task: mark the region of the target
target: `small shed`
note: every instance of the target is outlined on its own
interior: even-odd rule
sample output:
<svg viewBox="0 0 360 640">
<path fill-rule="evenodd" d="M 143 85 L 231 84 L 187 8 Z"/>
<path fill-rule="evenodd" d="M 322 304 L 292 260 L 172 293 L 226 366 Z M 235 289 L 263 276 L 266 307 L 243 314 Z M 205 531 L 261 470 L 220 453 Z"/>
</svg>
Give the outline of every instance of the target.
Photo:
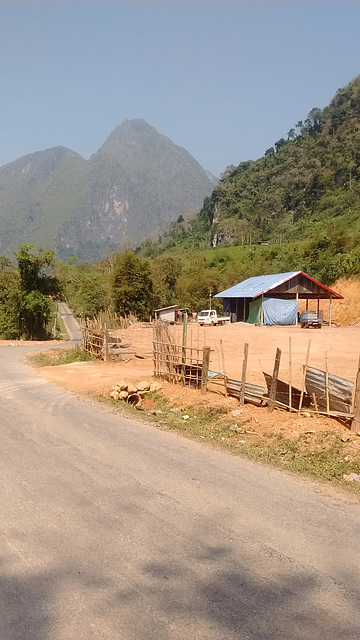
<svg viewBox="0 0 360 640">
<path fill-rule="evenodd" d="M 331 305 L 332 299 L 343 299 L 341 295 L 301 271 L 283 273 L 260 276 L 249 278 L 226 290 L 216 294 L 216 298 L 223 298 L 223 305 L 224 313 L 230 314 L 231 320 L 271 325 L 276 324 L 297 324 L 298 316 L 299 299 L 306 299 L 306 308 L 313 308 L 319 313 L 320 300 L 329 299 L 329 324 L 331 324 Z"/>
<path fill-rule="evenodd" d="M 170 322 L 176 322 L 176 321 L 178 317 L 178 311 L 179 305 L 171 305 L 173 306 L 166 307 L 159 309 L 155 310 L 155 320 L 159 319 L 163 321 Z"/>
</svg>

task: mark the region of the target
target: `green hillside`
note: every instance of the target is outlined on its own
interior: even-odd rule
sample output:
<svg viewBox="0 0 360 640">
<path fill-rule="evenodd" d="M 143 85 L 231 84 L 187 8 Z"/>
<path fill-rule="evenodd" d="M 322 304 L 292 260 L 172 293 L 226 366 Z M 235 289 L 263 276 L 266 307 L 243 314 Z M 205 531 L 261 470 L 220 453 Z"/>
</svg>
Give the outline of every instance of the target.
<svg viewBox="0 0 360 640">
<path fill-rule="evenodd" d="M 228 246 L 250 244 L 261 242 L 279 243 L 308 238 L 319 238 L 326 235 L 351 249 L 357 246 L 359 240 L 360 186 L 360 75 L 345 88 L 338 91 L 329 105 L 323 111 L 314 107 L 303 122 L 299 122 L 288 132 L 287 139 L 279 139 L 259 160 L 243 162 L 237 167 L 228 167 L 210 196 L 205 198 L 201 211 L 187 229 L 170 229 L 167 235 L 161 239 L 163 247 L 174 245 L 174 233 L 186 247 L 195 242 L 198 246 Z M 156 253 L 159 248 L 152 247 Z"/>
</svg>

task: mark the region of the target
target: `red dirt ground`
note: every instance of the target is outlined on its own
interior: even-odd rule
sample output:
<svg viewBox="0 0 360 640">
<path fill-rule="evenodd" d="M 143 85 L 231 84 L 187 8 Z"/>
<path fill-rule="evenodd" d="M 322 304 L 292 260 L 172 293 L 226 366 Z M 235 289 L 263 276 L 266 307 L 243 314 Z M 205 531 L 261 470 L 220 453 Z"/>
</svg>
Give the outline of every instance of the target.
<svg viewBox="0 0 360 640">
<path fill-rule="evenodd" d="M 187 344 L 194 347 L 208 345 L 212 348 L 210 369 L 220 372 L 223 368 L 222 349 L 224 357 L 224 367 L 227 375 L 236 379 L 241 379 L 244 343 L 249 342 L 249 355 L 247 375 L 247 382 L 264 385 L 263 371 L 272 374 L 276 348 L 282 349 L 280 378 L 287 382 L 289 375 L 289 342 L 291 338 L 293 385 L 302 387 L 302 366 L 305 362 L 307 347 L 311 340 L 309 366 L 325 369 L 325 354 L 327 354 L 329 372 L 354 382 L 358 365 L 360 350 L 360 325 L 348 326 L 350 322 L 360 317 L 360 281 L 342 281 L 332 287 L 347 296 L 345 300 L 333 303 L 333 322 L 342 320 L 343 326 L 324 326 L 321 330 L 279 326 L 267 327 L 254 326 L 244 323 L 236 323 L 221 327 L 200 327 L 195 323 L 188 323 Z M 125 356 L 123 361 L 118 363 L 86 362 L 36 369 L 37 374 L 58 385 L 76 393 L 108 396 L 113 384 L 120 380 L 139 381 L 152 378 L 153 373 L 152 348 L 152 325 L 138 323 L 119 333 L 123 340 L 132 344 L 138 356 Z M 277 410 L 270 414 L 266 409 L 255 407 L 247 404 L 242 410 L 244 417 L 257 426 L 254 430 L 259 432 L 282 431 L 288 435 L 308 430 L 324 430 L 337 427 L 349 433 L 341 424 L 329 418 L 299 416 L 285 411 Z M 225 398 L 220 387 L 216 393 L 211 392 L 203 396 L 198 391 L 163 382 L 162 392 L 177 406 L 222 404 L 231 411 L 238 408 L 238 402 L 232 398 Z M 182 326 L 175 326 L 171 328 L 181 344 Z M 46 343 L 46 348 L 53 347 L 57 343 Z"/>
</svg>

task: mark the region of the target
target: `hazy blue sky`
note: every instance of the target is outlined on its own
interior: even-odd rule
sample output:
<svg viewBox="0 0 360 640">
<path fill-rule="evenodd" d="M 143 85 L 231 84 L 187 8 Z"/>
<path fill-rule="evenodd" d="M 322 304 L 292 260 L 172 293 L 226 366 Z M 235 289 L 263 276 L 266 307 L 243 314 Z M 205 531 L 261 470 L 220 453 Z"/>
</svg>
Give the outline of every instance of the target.
<svg viewBox="0 0 360 640">
<path fill-rule="evenodd" d="M 124 120 L 141 117 L 160 132 L 188 150 L 203 167 L 218 176 L 228 165 L 259 157 L 299 120 L 304 120 L 312 107 L 325 107 L 337 90 L 360 73 L 360 1 L 342 0 L 253 0 L 248 2 L 224 0 L 175 1 L 45 0 L 0 0 L 1 135 L 0 140 L 0 165 L 6 164 L 25 154 L 59 145 L 67 146 L 87 159 L 100 147 L 112 130 Z"/>
</svg>

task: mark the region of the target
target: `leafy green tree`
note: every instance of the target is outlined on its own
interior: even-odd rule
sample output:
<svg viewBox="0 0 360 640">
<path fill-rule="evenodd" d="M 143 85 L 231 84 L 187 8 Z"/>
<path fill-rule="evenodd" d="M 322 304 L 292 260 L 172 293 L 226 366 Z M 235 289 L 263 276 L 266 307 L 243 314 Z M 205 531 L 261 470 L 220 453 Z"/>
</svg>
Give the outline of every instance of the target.
<svg viewBox="0 0 360 640">
<path fill-rule="evenodd" d="M 96 316 L 99 312 L 109 308 L 111 306 L 110 283 L 110 276 L 109 271 L 112 267 L 110 261 L 105 261 L 97 265 L 86 263 L 78 265 L 72 259 L 68 265 L 61 262 L 56 262 L 55 271 L 61 283 L 63 289 L 63 293 L 71 309 L 76 315 L 90 317 Z"/>
<path fill-rule="evenodd" d="M 151 279 L 149 266 L 147 261 L 139 257 L 130 251 L 127 251 L 123 254 L 116 254 L 114 261 L 112 284 L 113 305 L 116 312 L 124 316 L 133 314 L 140 320 L 148 320 L 153 308 L 153 284 Z"/>
<path fill-rule="evenodd" d="M 27 339 L 45 339 L 47 336 L 47 326 L 51 318 L 53 306 L 51 298 L 58 298 L 60 293 L 58 280 L 49 273 L 49 269 L 53 263 L 54 255 L 53 251 L 44 251 L 40 249 L 37 256 L 32 252 L 34 245 L 24 244 L 19 247 L 19 251 L 15 254 L 17 261 L 20 281 L 19 290 L 20 305 L 19 306 L 19 324 L 20 334 Z"/>
<path fill-rule="evenodd" d="M 20 278 L 17 270 L 3 267 L 0 271 L 0 337 L 3 339 L 15 339 L 19 338 L 21 334 L 20 321 Z"/>
</svg>

